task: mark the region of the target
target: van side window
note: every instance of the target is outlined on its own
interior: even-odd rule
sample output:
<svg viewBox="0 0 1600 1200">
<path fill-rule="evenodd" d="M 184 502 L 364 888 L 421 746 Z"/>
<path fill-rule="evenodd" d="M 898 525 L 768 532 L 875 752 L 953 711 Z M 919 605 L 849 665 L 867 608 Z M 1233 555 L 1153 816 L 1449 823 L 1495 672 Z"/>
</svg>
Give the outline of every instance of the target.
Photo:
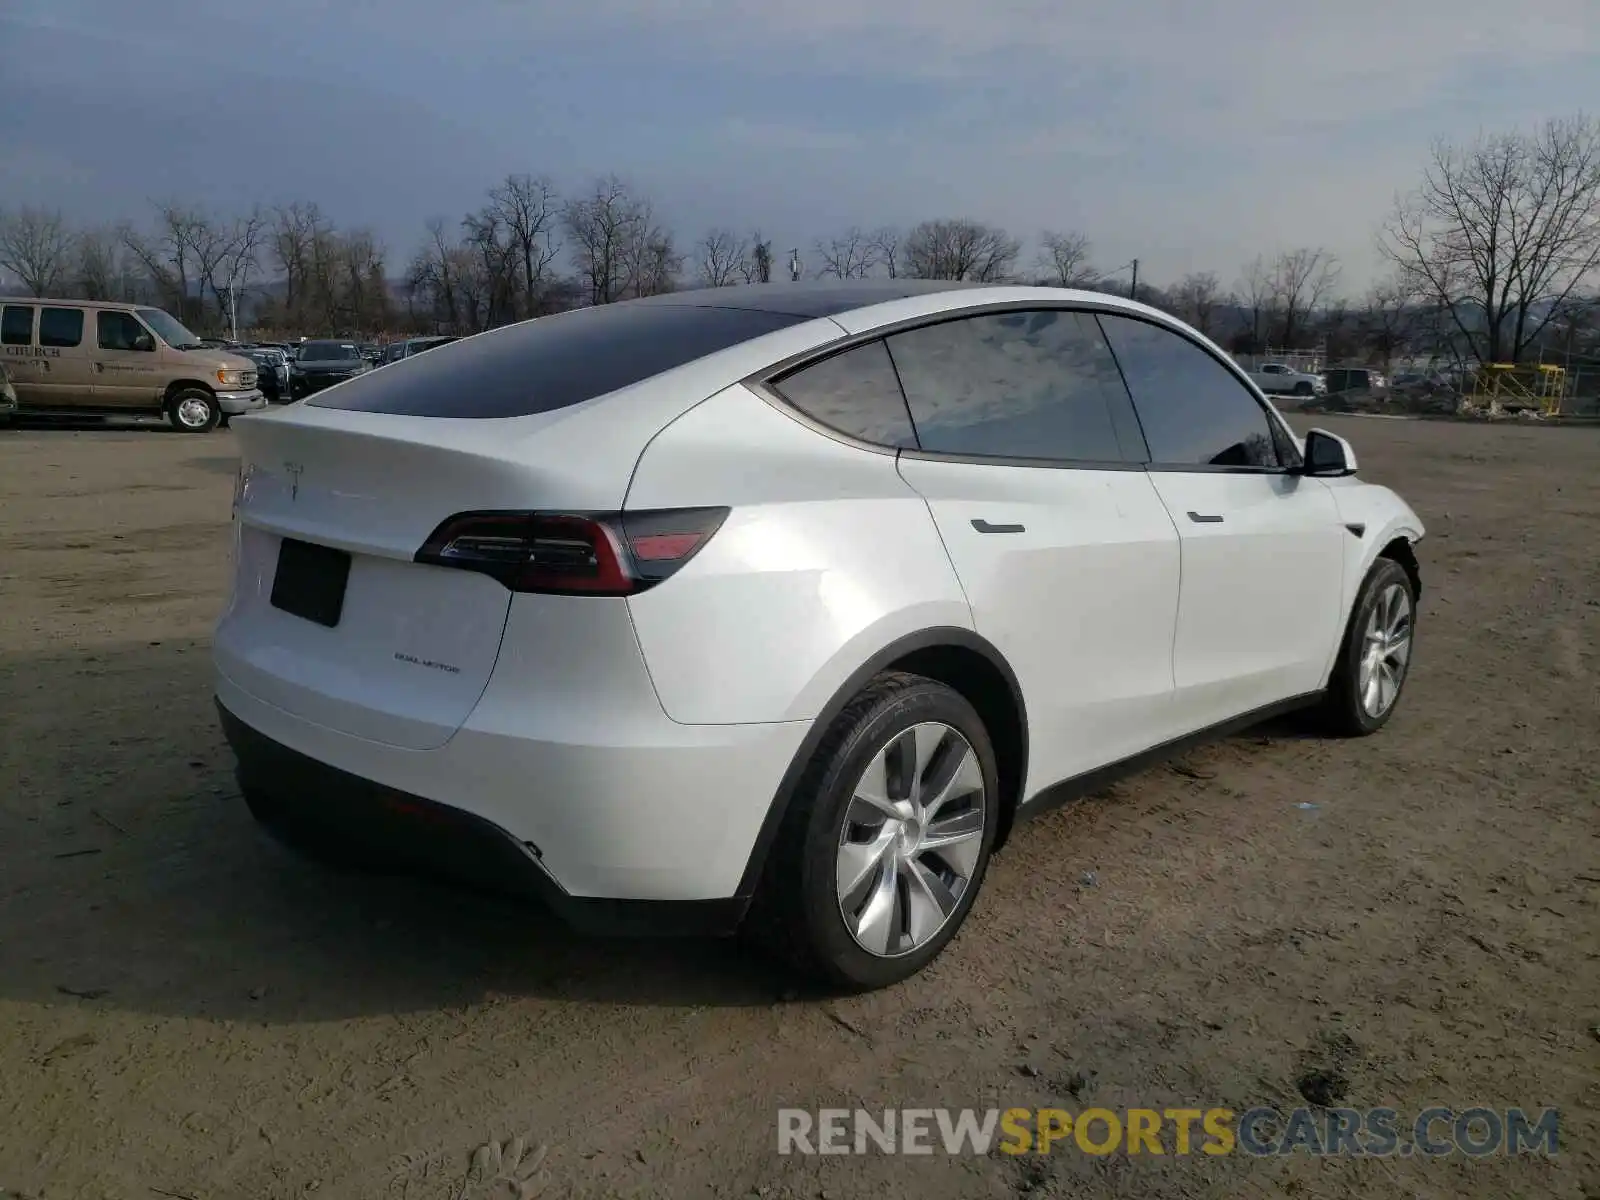
<svg viewBox="0 0 1600 1200">
<path fill-rule="evenodd" d="M 153 342 L 140 323 L 131 314 L 112 310 L 101 310 L 96 315 L 98 348 L 117 351 L 154 350 Z M 144 345 L 138 343 L 142 334 L 145 338 Z"/>
<path fill-rule="evenodd" d="M 5 305 L 0 313 L 0 344 L 31 346 L 32 340 L 34 310 L 32 306 L 14 305 Z"/>
<path fill-rule="evenodd" d="M 44 347 L 55 347 L 66 348 L 78 346 L 82 341 L 84 326 L 84 314 L 82 309 L 42 307 L 40 311 L 39 324 L 39 346 Z"/>
</svg>

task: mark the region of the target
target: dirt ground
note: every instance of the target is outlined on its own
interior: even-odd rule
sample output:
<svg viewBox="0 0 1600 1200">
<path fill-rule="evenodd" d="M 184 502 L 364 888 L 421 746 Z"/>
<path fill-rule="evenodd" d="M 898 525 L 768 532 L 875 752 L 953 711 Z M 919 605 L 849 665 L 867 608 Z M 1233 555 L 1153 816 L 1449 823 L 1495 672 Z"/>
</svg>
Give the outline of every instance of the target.
<svg viewBox="0 0 1600 1200">
<path fill-rule="evenodd" d="M 210 701 L 207 644 L 225 585 L 233 436 L 102 429 L 0 432 L 0 1190 L 47 1197 L 456 1197 L 475 1147 L 525 1132 L 548 1146 L 546 1196 L 794 1197 L 1211 1196 L 1600 1196 L 1600 656 L 1600 430 L 1319 418 L 1358 446 L 1366 477 L 1400 487 L 1429 524 L 1416 666 L 1401 713 L 1377 738 L 1335 743 L 1280 726 L 1235 738 L 1026 826 L 995 864 L 969 926 L 932 970 L 896 990 L 842 1001 L 800 997 L 724 943 L 590 942 L 561 931 L 544 914 L 402 881 L 339 875 L 299 862 L 257 833 L 238 797 Z M 1310 1069 L 1338 1078 L 1347 1105 L 1561 1108 L 1561 1153 L 1554 1159 L 1091 1157 L 1071 1151 L 1040 1158 L 778 1157 L 777 1106 L 1292 1106 Z"/>
</svg>

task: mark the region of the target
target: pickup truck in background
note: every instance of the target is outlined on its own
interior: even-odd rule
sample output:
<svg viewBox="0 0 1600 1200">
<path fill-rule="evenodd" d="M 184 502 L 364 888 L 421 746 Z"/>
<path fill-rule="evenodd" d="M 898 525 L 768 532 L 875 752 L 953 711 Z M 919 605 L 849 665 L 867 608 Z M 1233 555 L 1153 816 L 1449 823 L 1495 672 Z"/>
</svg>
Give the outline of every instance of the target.
<svg viewBox="0 0 1600 1200">
<path fill-rule="evenodd" d="M 1263 363 L 1247 373 L 1264 393 L 1269 394 L 1309 396 L 1326 393 L 1326 382 L 1321 375 L 1302 372 L 1282 363 Z"/>
</svg>

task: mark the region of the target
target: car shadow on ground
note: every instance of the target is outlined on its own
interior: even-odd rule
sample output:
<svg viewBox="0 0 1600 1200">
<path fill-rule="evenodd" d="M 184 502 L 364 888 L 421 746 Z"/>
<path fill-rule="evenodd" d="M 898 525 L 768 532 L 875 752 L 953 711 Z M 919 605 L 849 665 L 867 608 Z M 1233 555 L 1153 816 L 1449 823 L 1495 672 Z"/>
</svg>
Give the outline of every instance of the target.
<svg viewBox="0 0 1600 1200">
<path fill-rule="evenodd" d="M 209 653 L 204 643 L 166 643 L 0 663 L 0 711 L 8 734 L 0 749 L 0 815 L 0 998 L 38 1003 L 85 1003 L 142 1013 L 264 1022 L 300 1022 L 467 1006 L 497 995 L 649 1006 L 766 1005 L 783 996 L 785 980 L 730 940 L 598 940 L 568 931 L 547 909 L 413 880 L 340 871 L 304 861 L 260 832 L 239 797 L 211 699 Z"/>
<path fill-rule="evenodd" d="M 257 827 L 239 795 L 212 701 L 209 646 L 192 641 L 136 644 L 0 662 L 0 781 L 0 953 L 0 998 L 41 1003 L 87 1003 L 144 1013 L 277 1023 L 439 1010 L 506 996 L 650 1006 L 749 1006 L 796 998 L 786 977 L 730 939 L 598 939 L 569 931 L 544 907 L 405 878 L 336 870 L 300 858 Z M 1237 735 L 1236 743 L 1312 735 L 1289 718 Z M 1171 769 L 1206 772 L 1206 750 Z"/>
</svg>

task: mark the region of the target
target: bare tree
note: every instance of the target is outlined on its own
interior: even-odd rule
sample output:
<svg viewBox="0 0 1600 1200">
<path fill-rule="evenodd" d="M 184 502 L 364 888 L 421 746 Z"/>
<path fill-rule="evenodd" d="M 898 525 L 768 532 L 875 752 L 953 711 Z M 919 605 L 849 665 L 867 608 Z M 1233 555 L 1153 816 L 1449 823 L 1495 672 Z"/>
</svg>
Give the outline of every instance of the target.
<svg viewBox="0 0 1600 1200">
<path fill-rule="evenodd" d="M 642 265 L 641 249 L 648 243 L 649 214 L 646 207 L 617 176 L 608 176 L 596 181 L 587 195 L 567 201 L 561 216 L 572 246 L 574 266 L 588 292 L 589 304 L 605 304 L 625 297 L 630 290 L 630 275 Z"/>
<path fill-rule="evenodd" d="M 98 227 L 83 230 L 77 236 L 74 249 L 72 272 L 74 294 L 89 300 L 143 301 L 149 298 L 145 294 L 145 283 L 126 250 L 122 231 L 117 228 Z"/>
<path fill-rule="evenodd" d="M 902 249 L 902 275 L 913 278 L 999 282 L 1010 274 L 1020 250 L 1019 242 L 1001 229 L 968 219 L 945 219 L 922 222 L 907 233 Z"/>
<path fill-rule="evenodd" d="M 1241 276 L 1239 291 L 1241 302 L 1249 321 L 1249 353 L 1258 353 L 1262 350 L 1273 312 L 1273 295 L 1269 270 L 1262 257 L 1258 256 L 1246 265 Z"/>
<path fill-rule="evenodd" d="M 707 287 L 727 286 L 748 278 L 749 247 L 747 242 L 726 228 L 712 228 L 702 237 L 696 248 L 696 273 L 701 283 Z"/>
<path fill-rule="evenodd" d="M 42 296 L 61 289 L 71 265 L 74 238 L 61 213 L 40 208 L 24 207 L 14 213 L 0 212 L 0 267 L 15 275 L 33 296 Z"/>
<path fill-rule="evenodd" d="M 1041 234 L 1041 248 L 1035 268 L 1047 285 L 1063 287 L 1079 287 L 1095 281 L 1096 274 L 1089 264 L 1090 240 L 1082 233 L 1047 231 Z"/>
<path fill-rule="evenodd" d="M 900 265 L 902 238 L 901 232 L 893 227 L 885 226 L 876 230 L 871 234 L 869 242 L 872 251 L 891 279 L 897 277 Z"/>
<path fill-rule="evenodd" d="M 550 267 L 560 251 L 553 235 L 560 217 L 558 192 L 547 178 L 510 174 L 500 185 L 490 191 L 490 207 L 506 230 L 507 241 L 515 253 L 521 274 L 521 316 L 536 317 L 543 309 L 543 298 L 549 286 Z"/>
<path fill-rule="evenodd" d="M 1284 347 L 1294 349 L 1297 338 L 1303 335 L 1308 316 L 1327 300 L 1339 278 L 1340 270 L 1337 259 L 1322 248 L 1301 248 L 1281 253 L 1273 262 L 1267 282 L 1273 308 L 1280 318 L 1279 334 Z"/>
<path fill-rule="evenodd" d="M 1215 334 L 1216 314 L 1223 300 L 1219 280 L 1214 272 L 1191 272 L 1182 278 L 1169 292 L 1169 301 L 1175 314 L 1209 337 Z"/>
<path fill-rule="evenodd" d="M 1414 343 L 1421 328 L 1423 298 L 1418 296 L 1411 285 L 1411 277 L 1398 272 L 1394 277 L 1377 282 L 1368 292 L 1356 319 L 1356 326 L 1365 352 L 1377 361 L 1387 374 L 1395 357 L 1407 352 Z"/>
<path fill-rule="evenodd" d="M 122 235 L 126 249 L 138 259 L 148 273 L 164 305 L 182 322 L 202 323 L 204 315 L 204 296 L 200 279 L 203 271 L 201 246 L 209 254 L 213 235 L 203 214 L 177 201 L 157 203 L 157 217 L 154 230 L 147 236 L 131 226 L 124 227 Z"/>
<path fill-rule="evenodd" d="M 772 263 L 771 240 L 765 237 L 757 230 L 751 236 L 751 251 L 743 272 L 745 283 L 767 283 L 771 281 Z"/>
<path fill-rule="evenodd" d="M 1519 361 L 1578 290 L 1600 269 L 1600 121 L 1581 116 L 1549 122 L 1533 134 L 1510 133 L 1483 137 L 1466 146 L 1435 143 L 1418 189 L 1399 200 L 1378 241 L 1383 251 L 1449 313 L 1456 329 L 1479 362 Z"/>
<path fill-rule="evenodd" d="M 840 279 L 858 279 L 868 277 L 878 264 L 878 254 L 871 237 L 856 226 L 825 242 L 817 241 L 815 248 L 822 265 L 818 272 L 820 278 L 830 276 Z"/>
</svg>

